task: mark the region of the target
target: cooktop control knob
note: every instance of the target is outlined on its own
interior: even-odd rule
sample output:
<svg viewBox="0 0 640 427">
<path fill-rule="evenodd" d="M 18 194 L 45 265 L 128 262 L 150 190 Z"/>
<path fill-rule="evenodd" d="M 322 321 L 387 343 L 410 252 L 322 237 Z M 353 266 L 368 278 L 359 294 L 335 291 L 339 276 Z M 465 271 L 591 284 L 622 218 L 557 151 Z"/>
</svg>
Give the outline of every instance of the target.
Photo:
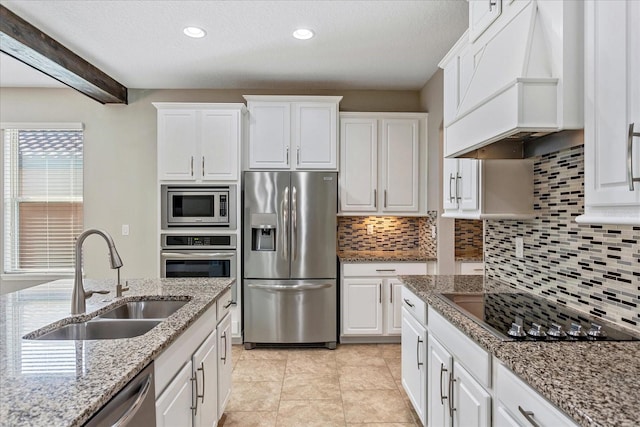
<svg viewBox="0 0 640 427">
<path fill-rule="evenodd" d="M 516 338 L 523 338 L 527 336 L 523 330 L 522 326 L 516 323 L 512 323 L 511 327 L 507 333 L 510 336 Z"/>
<path fill-rule="evenodd" d="M 594 323 L 593 324 L 592 322 L 591 327 L 587 333 L 588 337 L 598 338 L 602 338 L 606 337 L 606 334 L 604 330 L 602 330 L 602 326 Z"/>
<path fill-rule="evenodd" d="M 528 335 L 537 339 L 544 339 L 546 336 L 546 332 L 542 331 L 542 327 L 540 324 L 536 323 L 532 323 L 532 325 L 530 329 L 529 329 L 527 333 Z"/>
<path fill-rule="evenodd" d="M 572 321 L 570 329 L 567 333 L 570 336 L 574 338 L 580 338 L 585 336 L 585 334 L 582 330 L 582 326 L 580 324 L 574 323 Z"/>
<path fill-rule="evenodd" d="M 548 329 L 547 334 L 549 336 L 555 338 L 565 338 L 567 335 L 565 331 L 563 329 L 561 325 L 554 323 L 552 323 L 550 328 Z"/>
</svg>

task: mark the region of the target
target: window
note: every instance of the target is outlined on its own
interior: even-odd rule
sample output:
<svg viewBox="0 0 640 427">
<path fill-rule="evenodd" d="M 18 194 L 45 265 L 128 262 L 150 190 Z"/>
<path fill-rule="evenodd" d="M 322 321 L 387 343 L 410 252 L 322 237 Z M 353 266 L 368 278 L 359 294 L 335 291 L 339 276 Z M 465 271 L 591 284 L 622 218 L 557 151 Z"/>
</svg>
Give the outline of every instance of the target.
<svg viewBox="0 0 640 427">
<path fill-rule="evenodd" d="M 36 126 L 3 124 L 3 212 L 3 273 L 65 273 L 74 271 L 74 239 L 83 229 L 83 136 L 82 125 L 76 124 L 40 125 Z"/>
</svg>

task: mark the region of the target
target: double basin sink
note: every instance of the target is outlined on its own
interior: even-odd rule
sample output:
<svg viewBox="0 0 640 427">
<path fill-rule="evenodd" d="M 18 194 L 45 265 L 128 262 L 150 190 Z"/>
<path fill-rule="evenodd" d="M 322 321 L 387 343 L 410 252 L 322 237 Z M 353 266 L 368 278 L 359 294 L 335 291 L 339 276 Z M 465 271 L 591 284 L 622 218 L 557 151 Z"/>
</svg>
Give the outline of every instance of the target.
<svg viewBox="0 0 640 427">
<path fill-rule="evenodd" d="M 130 338 L 143 335 L 186 304 L 187 300 L 143 300 L 124 303 L 86 322 L 66 324 L 46 333 L 35 336 L 30 339 L 41 340 L 92 340 Z"/>
</svg>

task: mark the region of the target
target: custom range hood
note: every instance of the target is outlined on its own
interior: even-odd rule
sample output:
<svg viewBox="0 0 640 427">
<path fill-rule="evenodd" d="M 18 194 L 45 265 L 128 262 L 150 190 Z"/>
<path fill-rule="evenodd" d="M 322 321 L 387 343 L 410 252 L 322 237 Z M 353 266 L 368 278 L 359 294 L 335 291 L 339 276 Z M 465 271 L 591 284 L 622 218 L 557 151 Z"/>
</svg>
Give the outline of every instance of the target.
<svg viewBox="0 0 640 427">
<path fill-rule="evenodd" d="M 444 71 L 444 121 L 445 157 L 502 158 L 521 158 L 539 154 L 535 146 L 539 137 L 545 137 L 546 152 L 582 143 L 582 131 L 550 135 L 560 131 L 582 129 L 584 125 L 583 114 L 583 7 L 582 1 L 517 1 L 501 0 L 501 14 L 479 35 L 476 27 L 464 34 L 439 65 Z M 469 37 L 473 33 L 477 38 L 471 42 Z"/>
</svg>

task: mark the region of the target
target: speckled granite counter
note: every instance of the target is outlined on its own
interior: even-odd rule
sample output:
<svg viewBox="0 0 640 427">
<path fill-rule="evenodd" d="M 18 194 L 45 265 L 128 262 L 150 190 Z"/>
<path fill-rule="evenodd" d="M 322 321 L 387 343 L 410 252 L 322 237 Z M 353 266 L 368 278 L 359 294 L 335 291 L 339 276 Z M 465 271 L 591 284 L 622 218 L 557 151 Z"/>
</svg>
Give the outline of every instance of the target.
<svg viewBox="0 0 640 427">
<path fill-rule="evenodd" d="M 511 288 L 489 280 L 484 280 L 482 276 L 399 276 L 400 280 L 412 291 L 467 335 L 497 358 L 543 396 L 570 416 L 579 424 L 585 426 L 636 426 L 640 424 L 640 342 L 583 342 L 579 343 L 553 342 L 503 342 L 437 296 L 440 292 L 478 292 L 517 291 Z"/>
<path fill-rule="evenodd" d="M 417 251 L 338 251 L 338 256 L 342 262 L 418 262 L 435 261 L 436 258 L 424 256 Z"/>
<path fill-rule="evenodd" d="M 170 297 L 190 297 L 190 302 L 143 336 L 125 339 L 81 341 L 37 341 L 22 339 L 24 335 L 51 323 L 70 316 L 72 280 L 61 280 L 0 296 L 0 426 L 80 426 L 151 361 L 155 358 L 216 301 L 219 295 L 234 282 L 229 279 L 151 279 L 147 280 L 129 280 L 129 290 L 121 300 L 135 300 L 142 296 L 161 296 L 157 299 L 176 299 Z M 114 281 L 99 281 L 85 280 L 85 289 L 108 289 L 112 293 L 105 295 L 95 295 L 87 300 L 87 320 L 96 312 L 104 312 L 118 303 L 114 301 L 115 285 Z"/>
</svg>

